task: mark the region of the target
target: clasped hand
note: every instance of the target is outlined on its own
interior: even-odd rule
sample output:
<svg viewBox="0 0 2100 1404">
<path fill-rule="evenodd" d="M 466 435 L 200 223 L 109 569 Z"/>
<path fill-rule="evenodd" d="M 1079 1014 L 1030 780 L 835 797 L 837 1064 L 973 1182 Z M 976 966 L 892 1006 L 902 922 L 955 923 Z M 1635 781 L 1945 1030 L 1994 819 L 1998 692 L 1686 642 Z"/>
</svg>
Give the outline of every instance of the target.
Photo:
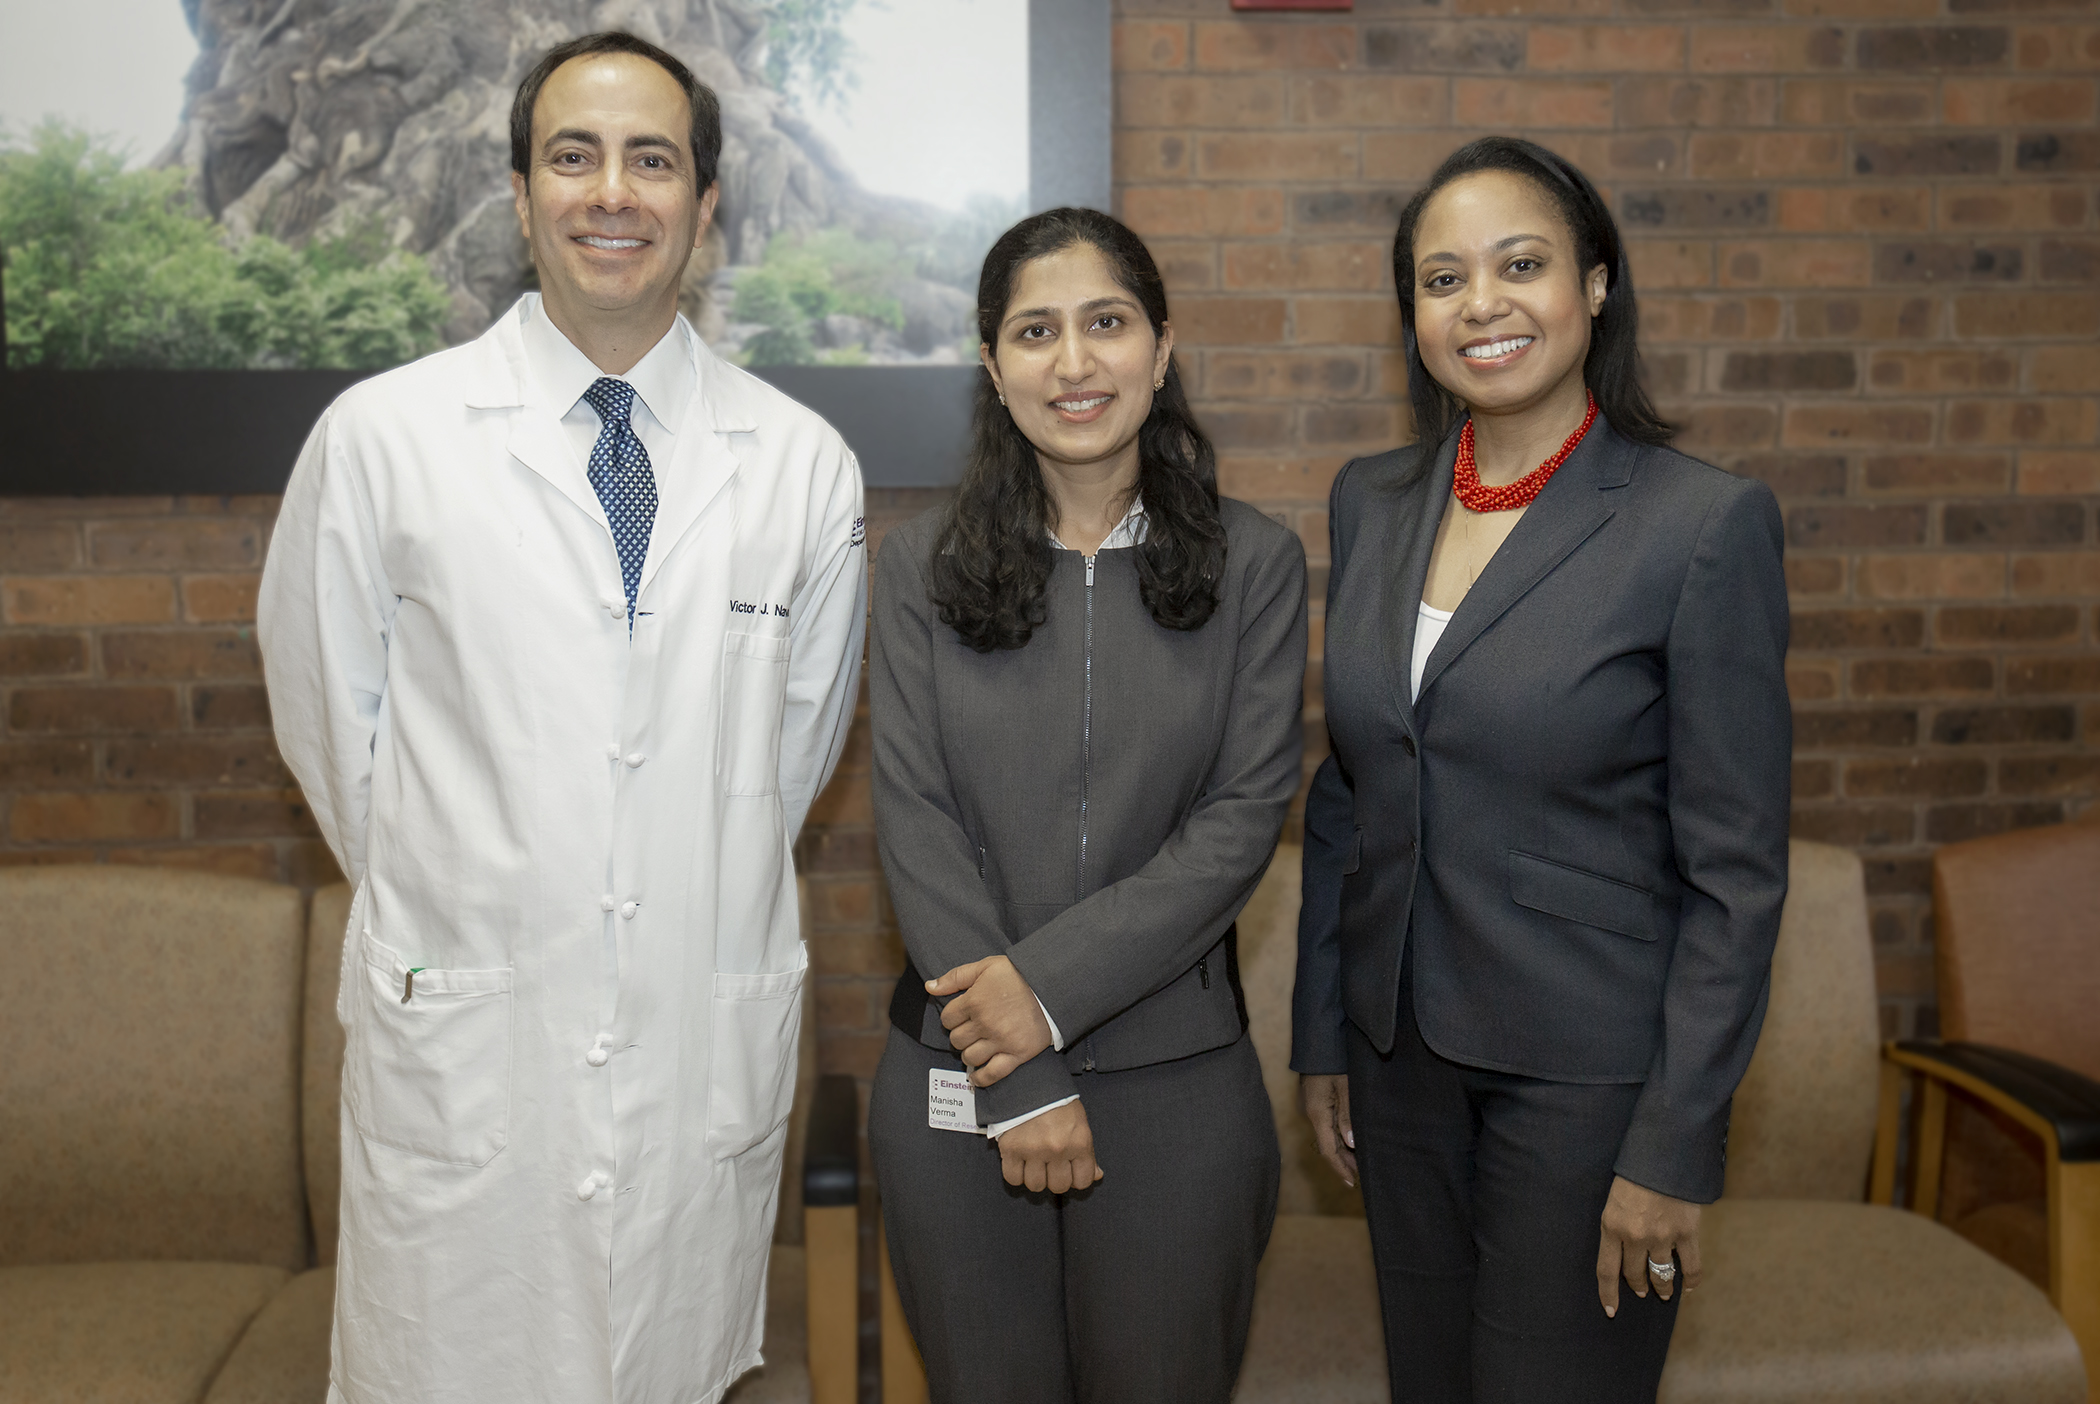
<svg viewBox="0 0 2100 1404">
<path fill-rule="evenodd" d="M 1051 1031 L 1030 985 L 1005 955 L 998 955 L 957 967 L 925 985 L 930 996 L 953 996 L 942 1010 L 941 1021 L 969 1072 L 972 1085 L 982 1088 L 992 1086 L 1052 1044 Z"/>
</svg>

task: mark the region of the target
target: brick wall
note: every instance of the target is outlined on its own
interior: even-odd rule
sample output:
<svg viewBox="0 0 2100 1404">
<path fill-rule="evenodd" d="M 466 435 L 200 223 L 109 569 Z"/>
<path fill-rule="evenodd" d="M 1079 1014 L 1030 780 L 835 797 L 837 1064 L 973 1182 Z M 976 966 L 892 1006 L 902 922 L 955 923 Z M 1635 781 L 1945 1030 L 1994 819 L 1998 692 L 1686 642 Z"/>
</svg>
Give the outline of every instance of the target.
<svg viewBox="0 0 2100 1404">
<path fill-rule="evenodd" d="M 1353 14 L 1231 18 L 1226 0 L 1120 0 L 1116 44 L 1118 205 L 1166 267 L 1189 380 L 1222 453 L 1223 486 L 1296 526 L 1324 575 L 1326 487 L 1348 456 L 1388 448 L 1406 433 L 1388 245 L 1399 204 L 1448 150 L 1476 133 L 1513 130 L 1565 151 L 1607 188 L 1633 245 L 1651 380 L 1691 451 L 1772 483 L 1787 513 L 1795 618 L 1797 833 L 1856 846 L 1868 859 L 1886 1026 L 1901 1033 L 1933 1027 L 1926 866 L 1933 843 L 2071 816 L 2100 796 L 2100 224 L 2095 212 L 2100 21 L 2088 0 L 1365 0 Z M 163 861 L 314 884 L 333 871 L 270 743 L 252 636 L 252 600 L 275 500 L 0 500 L 0 861 Z M 873 859 L 864 724 L 798 850 L 810 882 L 821 1045 L 826 1069 L 870 1073 L 901 948 Z M 932 494 L 873 493 L 872 536 L 926 505 Z M 1307 732 L 1315 758 L 1322 746 L 1315 657 Z"/>
</svg>

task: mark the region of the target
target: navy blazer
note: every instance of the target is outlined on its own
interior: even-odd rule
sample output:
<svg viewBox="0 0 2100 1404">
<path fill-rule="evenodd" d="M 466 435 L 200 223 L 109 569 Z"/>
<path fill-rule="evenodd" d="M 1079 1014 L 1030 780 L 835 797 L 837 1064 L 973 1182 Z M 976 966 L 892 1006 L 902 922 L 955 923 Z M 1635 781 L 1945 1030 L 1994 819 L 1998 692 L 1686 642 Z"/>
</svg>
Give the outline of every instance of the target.
<svg viewBox="0 0 2100 1404">
<path fill-rule="evenodd" d="M 1414 1015 L 1430 1048 L 1461 1064 L 1564 1082 L 1645 1084 L 1615 1164 L 1630 1181 L 1700 1203 L 1719 1197 L 1729 1106 L 1761 1027 L 1787 872 L 1791 719 L 1782 666 L 1789 632 L 1781 518 L 1770 490 L 1667 449 L 1632 444 L 1600 417 L 1480 574 L 1426 662 L 1419 699 L 1409 703 L 1409 675 L 1418 609 L 1443 506 L 1451 494 L 1457 435 L 1346 464 L 1332 488 L 1323 687 L 1333 753 L 1317 772 L 1307 803 L 1292 1066 L 1303 1074 L 1345 1071 L 1345 1019 L 1383 1054 L 1394 1044 L 1402 953 L 1411 938 Z"/>
</svg>

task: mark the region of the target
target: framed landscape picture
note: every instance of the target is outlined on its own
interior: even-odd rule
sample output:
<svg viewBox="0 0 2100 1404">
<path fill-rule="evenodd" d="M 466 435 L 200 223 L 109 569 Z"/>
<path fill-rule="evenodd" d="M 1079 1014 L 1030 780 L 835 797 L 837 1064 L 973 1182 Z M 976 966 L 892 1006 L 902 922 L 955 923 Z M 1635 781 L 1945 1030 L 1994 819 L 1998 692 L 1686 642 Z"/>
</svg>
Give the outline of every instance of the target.
<svg viewBox="0 0 2100 1404">
<path fill-rule="evenodd" d="M 598 25 L 626 28 L 673 51 L 721 96 L 725 133 L 717 223 L 687 272 L 680 306 L 712 348 L 825 414 L 856 449 L 871 486 L 938 486 L 958 474 L 976 362 L 974 295 L 980 261 L 996 234 L 1032 209 L 1109 203 L 1109 0 L 502 0 L 73 0 L 14 16 L 0 66 L 0 286 L 6 335 L 0 492 L 18 494 L 277 492 L 319 411 L 355 379 L 478 336 L 535 282 L 512 207 L 507 118 L 516 82 L 546 47 Z"/>
</svg>

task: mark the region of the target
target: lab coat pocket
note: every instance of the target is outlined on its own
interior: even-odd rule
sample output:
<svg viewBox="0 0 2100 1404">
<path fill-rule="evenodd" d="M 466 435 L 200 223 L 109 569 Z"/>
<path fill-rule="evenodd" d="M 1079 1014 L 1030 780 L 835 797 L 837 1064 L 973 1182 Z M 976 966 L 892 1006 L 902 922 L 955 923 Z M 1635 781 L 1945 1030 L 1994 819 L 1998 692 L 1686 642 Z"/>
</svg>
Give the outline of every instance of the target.
<svg viewBox="0 0 2100 1404">
<path fill-rule="evenodd" d="M 802 1002 L 800 996 L 806 973 L 806 958 L 802 968 L 771 974 L 716 973 L 713 986 L 710 1088 L 706 1146 L 716 1160 L 727 1160 L 761 1143 L 779 1129 L 789 1117 L 795 1075 Z"/>
<path fill-rule="evenodd" d="M 778 788 L 780 735 L 789 670 L 790 640 L 784 636 L 729 632 L 725 638 L 717 772 L 725 795 L 772 795 Z"/>
<path fill-rule="evenodd" d="M 356 1004 L 346 1052 L 345 1097 L 353 1124 L 367 1140 L 450 1165 L 481 1166 L 493 1159 L 507 1145 L 512 1043 L 512 972 L 508 969 L 471 970 L 424 968 L 413 971 L 395 950 L 363 934 Z"/>
</svg>

